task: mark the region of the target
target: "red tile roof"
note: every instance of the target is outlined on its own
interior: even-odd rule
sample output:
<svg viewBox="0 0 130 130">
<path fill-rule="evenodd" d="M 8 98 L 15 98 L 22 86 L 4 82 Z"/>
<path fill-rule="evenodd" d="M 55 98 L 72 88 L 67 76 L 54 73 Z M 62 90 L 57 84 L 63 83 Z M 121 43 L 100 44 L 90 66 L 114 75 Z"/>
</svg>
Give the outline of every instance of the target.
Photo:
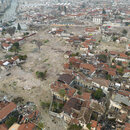
<svg viewBox="0 0 130 130">
<path fill-rule="evenodd" d="M 79 124 L 79 123 L 78 119 L 74 118 L 75 119 L 71 119 L 70 123 L 73 124 Z"/>
<path fill-rule="evenodd" d="M 0 101 L 0 110 L 9 104 L 9 102 L 6 102 Z"/>
<path fill-rule="evenodd" d="M 96 39 L 92 39 L 88 40 L 84 40 L 86 41 L 84 43 L 88 44 L 92 43 L 96 41 Z"/>
<path fill-rule="evenodd" d="M 125 123 L 125 130 L 130 130 L 130 123 Z"/>
<path fill-rule="evenodd" d="M 130 70 L 125 69 L 124 72 L 125 73 L 130 72 Z"/>
<path fill-rule="evenodd" d="M 18 56 L 14 56 L 13 58 L 12 56 L 12 60 L 16 61 L 16 60 L 20 58 Z"/>
<path fill-rule="evenodd" d="M 124 53 L 119 53 L 119 57 L 122 58 L 128 58 L 128 56 Z"/>
<path fill-rule="evenodd" d="M 67 97 L 71 97 L 75 94 L 76 90 L 76 89 L 73 88 L 66 84 L 64 84 L 60 82 L 56 81 L 55 83 L 51 85 L 51 89 L 55 92 L 59 93 L 60 90 L 63 89 L 65 90 L 66 94 Z"/>
<path fill-rule="evenodd" d="M 116 69 L 112 68 L 104 67 L 103 69 L 108 72 L 108 74 L 112 76 L 116 76 Z"/>
<path fill-rule="evenodd" d="M 18 42 L 17 41 L 17 39 L 15 39 L 7 38 L 6 41 L 12 43 Z"/>
<path fill-rule="evenodd" d="M 18 130 L 33 130 L 34 127 L 35 129 L 35 124 L 33 123 L 26 123 L 28 124 L 23 124 L 19 126 Z"/>
<path fill-rule="evenodd" d="M 73 64 L 74 63 L 81 63 L 82 61 L 74 57 L 70 57 L 72 58 L 69 58 L 69 62 Z"/>
<path fill-rule="evenodd" d="M 91 126 L 92 128 L 96 128 L 97 126 L 97 121 L 91 120 L 91 124 L 92 122 Z"/>
<path fill-rule="evenodd" d="M 64 69 L 69 69 L 69 64 L 67 63 L 64 64 Z"/>
<path fill-rule="evenodd" d="M 29 119 L 32 119 L 33 117 L 37 117 L 39 113 L 39 111 L 35 110 L 37 111 L 35 111 L 28 116 Z"/>
<path fill-rule="evenodd" d="M 4 107 L 0 110 L 0 120 L 4 119 L 5 117 L 9 115 L 12 111 L 16 109 L 17 106 L 15 106 L 17 105 L 12 102 L 9 103 L 9 104 Z"/>
<path fill-rule="evenodd" d="M 108 69 L 108 74 L 110 74 L 112 76 L 116 76 L 116 71 L 109 71 Z"/>
<path fill-rule="evenodd" d="M 83 92 L 85 93 L 80 94 L 82 95 L 77 95 L 74 97 L 81 99 L 86 100 L 84 101 L 89 100 L 90 100 L 91 93 Z"/>
<path fill-rule="evenodd" d="M 122 67 L 118 65 L 116 65 L 116 67 L 117 69 L 121 69 Z"/>
<path fill-rule="evenodd" d="M 6 43 L 2 43 L 2 46 L 5 47 L 9 47 L 10 45 Z"/>
<path fill-rule="evenodd" d="M 0 61 L 0 65 L 3 65 L 3 61 Z"/>
<path fill-rule="evenodd" d="M 113 55 L 118 55 L 118 52 L 112 51 L 110 51 L 110 54 Z"/>
<path fill-rule="evenodd" d="M 99 125 L 98 123 L 97 130 L 101 130 L 102 127 L 100 123 Z"/>
<path fill-rule="evenodd" d="M 88 32 L 94 32 L 98 30 L 97 28 L 86 28 L 85 31 Z"/>
<path fill-rule="evenodd" d="M 82 44 L 84 48 L 89 48 L 89 47 L 84 41 Z"/>
<path fill-rule="evenodd" d="M 103 62 L 100 63 L 98 64 L 105 68 L 108 68 L 110 66 L 106 63 L 101 63 Z"/>
<path fill-rule="evenodd" d="M 130 92 L 128 91 L 120 91 L 122 90 L 118 91 L 118 94 L 125 95 L 123 96 L 128 96 L 129 97 L 130 96 Z"/>
<path fill-rule="evenodd" d="M 39 113 L 39 111 L 35 111 L 33 112 L 26 116 L 26 114 L 22 119 L 23 122 L 25 119 L 34 119 L 35 118 L 36 119 Z"/>
<path fill-rule="evenodd" d="M 91 64 L 83 63 L 81 65 L 80 63 L 80 68 L 86 69 L 91 71 L 92 72 L 93 72 L 97 69 Z"/>
<path fill-rule="evenodd" d="M 8 130 L 8 129 L 5 124 L 1 124 L 0 126 L 0 130 Z"/>
<path fill-rule="evenodd" d="M 78 68 L 79 68 L 82 61 L 78 59 L 74 58 L 76 57 L 71 57 L 69 60 L 70 63 L 73 67 Z"/>
<path fill-rule="evenodd" d="M 125 66 L 126 65 L 129 63 L 124 61 L 122 62 Z"/>
</svg>

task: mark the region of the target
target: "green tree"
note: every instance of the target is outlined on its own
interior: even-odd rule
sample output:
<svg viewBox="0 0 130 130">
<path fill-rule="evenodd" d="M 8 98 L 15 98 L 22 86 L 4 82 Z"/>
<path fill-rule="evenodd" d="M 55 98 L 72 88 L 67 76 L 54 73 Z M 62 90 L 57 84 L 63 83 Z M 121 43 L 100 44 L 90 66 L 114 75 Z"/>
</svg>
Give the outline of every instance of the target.
<svg viewBox="0 0 130 130">
<path fill-rule="evenodd" d="M 15 52 L 16 55 L 18 52 L 18 50 L 16 46 L 12 46 L 11 49 L 12 52 Z"/>
<path fill-rule="evenodd" d="M 47 108 L 48 109 L 50 105 L 50 103 L 46 102 L 42 102 L 41 100 L 40 104 L 43 109 Z"/>
<path fill-rule="evenodd" d="M 50 41 L 48 39 L 44 41 L 44 43 L 48 43 Z"/>
<path fill-rule="evenodd" d="M 122 32 L 122 34 L 126 35 L 128 33 L 126 29 L 125 28 Z"/>
<path fill-rule="evenodd" d="M 44 124 L 41 122 L 39 122 L 37 126 L 36 130 L 40 130 L 44 129 Z"/>
<path fill-rule="evenodd" d="M 67 10 L 66 6 L 64 6 L 64 7 L 64 11 L 66 14 Z"/>
<path fill-rule="evenodd" d="M 64 97 L 66 93 L 64 89 L 60 89 L 59 93 L 60 95 L 60 96 Z"/>
<path fill-rule="evenodd" d="M 17 28 L 20 32 L 21 29 L 21 26 L 18 22 Z"/>
<path fill-rule="evenodd" d="M 130 56 L 130 52 L 128 52 L 124 53 L 128 56 Z"/>
<path fill-rule="evenodd" d="M 119 69 L 117 69 L 117 72 L 119 75 L 123 75 L 124 69 L 123 67 Z"/>
<path fill-rule="evenodd" d="M 14 102 L 15 104 L 22 103 L 23 103 L 24 99 L 22 97 L 18 97 L 16 98 L 15 98 L 11 101 Z"/>
<path fill-rule="evenodd" d="M 44 74 L 45 73 L 37 71 L 36 74 L 37 77 L 39 78 L 43 78 Z"/>
<path fill-rule="evenodd" d="M 47 71 L 47 70 L 43 72 L 41 72 L 37 71 L 36 74 L 37 78 L 44 79 L 45 79 Z"/>
<path fill-rule="evenodd" d="M 97 100 L 100 100 L 104 95 L 103 91 L 101 91 L 103 90 L 99 88 L 99 89 L 92 93 L 92 97 Z"/>
<path fill-rule="evenodd" d="M 106 12 L 104 8 L 103 9 L 102 14 L 106 14 Z"/>
<path fill-rule="evenodd" d="M 4 36 L 6 32 L 5 28 L 3 28 L 2 31 L 2 35 Z"/>
<path fill-rule="evenodd" d="M 80 95 L 83 93 L 79 90 L 77 93 Z"/>
<path fill-rule="evenodd" d="M 9 129 L 16 121 L 17 123 L 17 117 L 13 116 L 9 117 L 5 122 L 5 124 Z"/>
<path fill-rule="evenodd" d="M 82 130 L 82 126 L 80 125 L 73 124 L 71 125 L 66 129 L 69 130 Z"/>
<path fill-rule="evenodd" d="M 16 42 L 12 45 L 15 46 L 17 47 L 18 50 L 19 48 L 20 47 L 18 42 Z"/>
<path fill-rule="evenodd" d="M 108 49 L 105 49 L 105 52 L 108 53 Z"/>
<path fill-rule="evenodd" d="M 91 123 L 88 123 L 87 126 L 88 129 L 91 130 Z"/>
<path fill-rule="evenodd" d="M 130 69 L 130 63 L 129 61 L 128 66 Z"/>
<path fill-rule="evenodd" d="M 111 75 L 107 74 L 106 77 L 107 80 L 111 80 L 112 79 Z"/>
<path fill-rule="evenodd" d="M 114 36 L 113 36 L 112 40 L 113 38 L 113 42 L 117 42 L 115 41 L 118 40 L 118 37 Z"/>
<path fill-rule="evenodd" d="M 27 55 L 20 55 L 18 56 L 20 60 L 26 60 L 27 59 Z"/>
<path fill-rule="evenodd" d="M 115 59 L 112 59 L 112 63 L 115 63 Z"/>
<path fill-rule="evenodd" d="M 20 48 L 19 43 L 17 42 L 15 43 L 14 43 L 10 50 L 11 51 L 13 52 L 18 53 L 18 52 Z"/>
<path fill-rule="evenodd" d="M 61 7 L 59 6 L 58 5 L 58 10 L 61 11 Z"/>
<path fill-rule="evenodd" d="M 99 60 L 105 63 L 107 62 L 107 56 L 103 54 L 100 54 L 98 57 Z"/>
<path fill-rule="evenodd" d="M 10 27 L 6 29 L 6 32 L 10 34 L 10 36 L 13 36 L 15 32 L 16 28 L 14 27 Z"/>
<path fill-rule="evenodd" d="M 122 62 L 120 60 L 117 64 L 120 66 L 122 66 Z"/>
</svg>

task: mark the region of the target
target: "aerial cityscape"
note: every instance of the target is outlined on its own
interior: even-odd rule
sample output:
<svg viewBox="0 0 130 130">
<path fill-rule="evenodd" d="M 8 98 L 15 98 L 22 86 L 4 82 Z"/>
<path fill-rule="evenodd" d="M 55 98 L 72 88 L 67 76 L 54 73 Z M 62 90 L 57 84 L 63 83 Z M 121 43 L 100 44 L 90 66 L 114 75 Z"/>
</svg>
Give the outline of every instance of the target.
<svg viewBox="0 0 130 130">
<path fill-rule="evenodd" d="M 130 130 L 130 0 L 0 0 L 0 130 Z"/>
</svg>

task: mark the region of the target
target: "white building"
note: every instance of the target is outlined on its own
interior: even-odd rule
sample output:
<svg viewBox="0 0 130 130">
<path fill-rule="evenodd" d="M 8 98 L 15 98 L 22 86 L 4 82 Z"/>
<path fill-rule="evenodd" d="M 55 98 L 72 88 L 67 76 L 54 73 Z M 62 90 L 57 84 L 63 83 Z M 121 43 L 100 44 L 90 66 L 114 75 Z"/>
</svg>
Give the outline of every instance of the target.
<svg viewBox="0 0 130 130">
<path fill-rule="evenodd" d="M 93 24 L 94 22 L 97 26 L 98 25 L 102 24 L 102 17 L 93 17 Z"/>
<path fill-rule="evenodd" d="M 126 45 L 126 51 L 129 52 L 130 52 L 130 44 Z"/>
</svg>

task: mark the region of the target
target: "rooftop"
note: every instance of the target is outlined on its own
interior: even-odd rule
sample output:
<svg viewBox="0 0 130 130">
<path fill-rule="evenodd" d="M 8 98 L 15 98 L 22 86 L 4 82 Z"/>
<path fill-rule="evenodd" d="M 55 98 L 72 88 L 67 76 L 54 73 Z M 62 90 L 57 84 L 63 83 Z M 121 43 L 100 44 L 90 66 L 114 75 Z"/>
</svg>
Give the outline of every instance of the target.
<svg viewBox="0 0 130 130">
<path fill-rule="evenodd" d="M 68 85 L 73 81 L 74 77 L 73 75 L 67 74 L 63 74 L 59 76 L 61 77 L 58 78 L 58 81 L 68 84 Z"/>
<path fill-rule="evenodd" d="M 83 92 L 85 93 L 80 94 L 82 95 L 77 95 L 75 96 L 76 98 L 84 100 L 84 101 L 89 100 L 90 100 L 91 93 Z"/>
<path fill-rule="evenodd" d="M 63 109 L 64 112 L 69 115 L 72 113 L 72 109 L 80 110 L 83 102 L 76 98 L 71 98 L 65 105 Z"/>
<path fill-rule="evenodd" d="M 1 124 L 0 126 L 0 130 L 8 130 L 5 124 Z"/>
<path fill-rule="evenodd" d="M 93 82 L 95 82 L 101 85 L 102 86 L 109 87 L 110 82 L 111 81 L 100 78 L 93 78 Z"/>
<path fill-rule="evenodd" d="M 125 130 L 130 130 L 130 123 L 125 123 Z"/>
<path fill-rule="evenodd" d="M 91 126 L 92 128 L 96 128 L 97 126 L 97 121 L 93 120 L 91 120 L 91 124 L 92 122 Z"/>
<path fill-rule="evenodd" d="M 23 124 L 19 126 L 18 130 L 33 130 L 31 129 L 35 128 L 35 124 L 33 123 L 26 123 L 28 124 Z"/>
<path fill-rule="evenodd" d="M 80 68 L 86 69 L 91 71 L 92 72 L 93 72 L 97 69 L 91 64 L 83 63 L 81 65 L 80 63 Z"/>
<path fill-rule="evenodd" d="M 9 103 L 0 110 L 0 120 L 4 119 L 7 115 L 8 117 L 8 113 L 9 114 L 15 109 L 16 109 L 17 106 L 15 106 L 17 105 L 12 102 Z"/>
<path fill-rule="evenodd" d="M 62 89 L 66 91 L 64 92 L 67 94 L 64 94 L 68 97 L 71 97 L 75 94 L 76 90 L 76 89 L 70 87 L 69 85 L 61 83 L 61 82 L 56 81 L 55 83 L 51 85 L 51 89 L 54 91 L 59 93 L 61 89 L 62 91 Z"/>
<path fill-rule="evenodd" d="M 2 43 L 2 46 L 5 47 L 9 47 L 10 45 L 6 43 Z"/>
</svg>

